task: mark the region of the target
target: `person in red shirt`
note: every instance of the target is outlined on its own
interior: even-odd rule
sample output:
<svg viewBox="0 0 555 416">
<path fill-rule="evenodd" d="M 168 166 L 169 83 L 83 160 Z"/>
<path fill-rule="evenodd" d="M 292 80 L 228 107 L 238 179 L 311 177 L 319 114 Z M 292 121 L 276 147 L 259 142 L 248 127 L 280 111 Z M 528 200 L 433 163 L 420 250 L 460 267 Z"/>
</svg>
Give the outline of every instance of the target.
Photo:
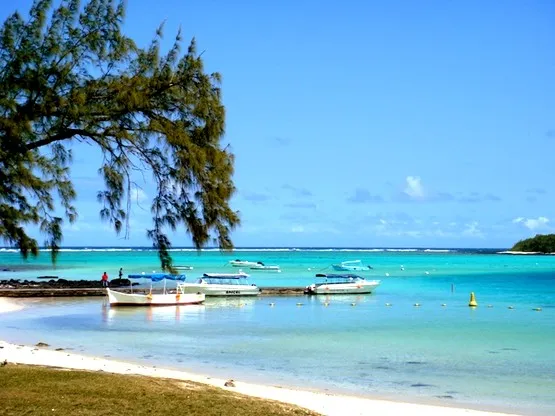
<svg viewBox="0 0 555 416">
<path fill-rule="evenodd" d="M 109 283 L 108 280 L 108 276 L 106 272 L 104 272 L 101 279 L 103 288 L 104 287 L 108 287 Z"/>
</svg>

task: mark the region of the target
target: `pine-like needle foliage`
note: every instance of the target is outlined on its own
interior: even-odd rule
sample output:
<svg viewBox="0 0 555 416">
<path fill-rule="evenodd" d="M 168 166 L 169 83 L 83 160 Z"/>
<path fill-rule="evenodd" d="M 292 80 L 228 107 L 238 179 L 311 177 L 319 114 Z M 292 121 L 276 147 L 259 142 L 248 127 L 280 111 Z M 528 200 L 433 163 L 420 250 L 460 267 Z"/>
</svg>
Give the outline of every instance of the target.
<svg viewBox="0 0 555 416">
<path fill-rule="evenodd" d="M 132 185 L 132 173 L 138 170 L 151 172 L 157 191 L 152 203 L 153 227 L 146 232 L 160 255 L 163 270 L 172 270 L 167 231 L 184 225 L 198 249 L 211 241 L 223 249 L 233 248 L 229 233 L 239 222 L 238 215 L 228 205 L 235 188 L 232 181 L 233 155 L 221 147 L 225 115 L 221 97 L 219 74 L 206 74 L 193 40 L 185 54 L 180 52 L 181 34 L 166 55 L 160 53 L 161 27 L 148 48 L 140 48 L 120 30 L 124 19 L 124 1 L 90 0 L 82 5 L 79 0 L 62 0 L 56 8 L 51 0 L 35 0 L 27 19 L 16 12 L 6 20 L 0 30 L 0 238 L 20 249 L 23 256 L 38 254 L 38 243 L 25 232 L 28 225 L 38 225 L 47 238 L 46 245 L 51 248 L 54 262 L 61 242 L 64 220 L 75 221 L 77 213 L 73 205 L 76 195 L 70 176 L 71 141 L 85 142 L 98 147 L 104 156 L 99 171 L 104 178 L 105 189 L 98 193 L 101 218 L 109 222 L 118 234 L 126 229 Z M 56 205 L 63 207 L 64 215 L 56 214 Z"/>
</svg>

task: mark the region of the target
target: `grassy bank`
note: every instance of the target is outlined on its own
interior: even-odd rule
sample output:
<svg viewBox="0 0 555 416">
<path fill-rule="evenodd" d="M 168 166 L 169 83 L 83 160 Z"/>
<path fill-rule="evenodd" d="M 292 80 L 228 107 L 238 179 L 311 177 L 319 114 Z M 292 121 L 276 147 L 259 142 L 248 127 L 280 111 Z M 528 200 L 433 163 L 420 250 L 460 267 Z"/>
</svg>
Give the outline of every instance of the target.
<svg viewBox="0 0 555 416">
<path fill-rule="evenodd" d="M 236 415 L 248 416 L 261 415 L 317 415 L 310 411 L 286 404 L 244 396 L 225 390 L 196 383 L 138 376 L 79 371 L 69 371 L 30 366 L 8 365 L 0 368 L 0 402 L 1 412 L 3 416 L 22 415 L 169 415 L 201 415 L 205 416 Z"/>
</svg>

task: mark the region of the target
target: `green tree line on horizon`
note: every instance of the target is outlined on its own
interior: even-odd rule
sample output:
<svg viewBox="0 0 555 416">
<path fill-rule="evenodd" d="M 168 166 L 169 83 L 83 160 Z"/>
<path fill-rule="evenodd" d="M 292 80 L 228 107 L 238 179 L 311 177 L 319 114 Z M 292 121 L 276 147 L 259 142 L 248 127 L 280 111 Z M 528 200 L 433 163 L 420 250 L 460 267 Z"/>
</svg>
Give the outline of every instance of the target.
<svg viewBox="0 0 555 416">
<path fill-rule="evenodd" d="M 512 251 L 530 252 L 549 253 L 555 253 L 555 234 L 547 234 L 543 235 L 539 234 L 534 237 L 522 240 L 518 242 L 512 247 Z"/>
<path fill-rule="evenodd" d="M 161 53 L 162 25 L 149 46 L 142 48 L 122 33 L 125 11 L 124 0 L 60 0 L 55 7 L 52 0 L 35 0 L 26 18 L 16 11 L 4 21 L 0 33 L 0 239 L 19 249 L 24 257 L 38 254 L 39 244 L 29 233 L 29 227 L 38 227 L 46 239 L 44 246 L 50 248 L 54 263 L 62 241 L 64 224 L 74 222 L 78 215 L 74 203 L 77 196 L 71 176 L 72 143 L 86 143 L 103 155 L 98 171 L 104 182 L 104 188 L 97 193 L 101 218 L 110 224 L 117 234 L 128 231 L 133 191 L 141 188 L 133 179 L 138 173 L 150 173 L 157 190 L 151 202 L 152 228 L 145 232 L 158 252 L 163 270 L 172 270 L 168 232 L 184 226 L 197 250 L 209 243 L 224 249 L 232 249 L 231 232 L 239 223 L 238 212 L 232 210 L 229 203 L 235 189 L 232 179 L 234 155 L 221 145 L 225 124 L 225 111 L 221 98 L 221 77 L 218 73 L 206 74 L 193 38 L 185 53 L 181 52 L 182 39 L 179 32 L 167 53 Z"/>
</svg>

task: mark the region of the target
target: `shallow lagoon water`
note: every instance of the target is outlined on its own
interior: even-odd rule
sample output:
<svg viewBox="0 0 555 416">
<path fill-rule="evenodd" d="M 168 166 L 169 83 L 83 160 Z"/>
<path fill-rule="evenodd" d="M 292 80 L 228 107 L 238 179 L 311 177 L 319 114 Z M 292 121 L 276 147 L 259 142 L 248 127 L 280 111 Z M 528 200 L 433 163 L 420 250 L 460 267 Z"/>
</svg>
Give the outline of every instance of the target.
<svg viewBox="0 0 555 416">
<path fill-rule="evenodd" d="M 512 257 L 508 256 L 440 253 L 383 253 L 374 254 L 374 270 L 364 275 L 382 279 L 382 284 L 373 295 L 321 297 L 269 297 L 230 299 L 208 299 L 204 306 L 141 308 L 109 308 L 103 299 L 59 299 L 31 302 L 31 306 L 17 313 L 4 315 L 0 321 L 0 339 L 29 344 L 44 341 L 55 347 L 71 348 L 77 352 L 184 369 L 195 372 L 244 380 L 406 400 L 458 405 L 542 415 L 555 414 L 555 353 L 555 280 L 553 256 Z M 281 262 L 284 273 L 251 276 L 280 287 L 282 279 L 300 286 L 312 280 L 313 273 L 303 270 L 309 264 L 324 266 L 340 258 L 351 259 L 361 253 L 294 253 L 286 253 L 290 265 L 300 271 L 292 272 Z M 471 290 L 476 293 L 479 306 L 474 309 L 467 306 Z M 211 270 L 216 268 L 216 252 L 205 266 Z M 255 257 L 252 252 L 232 257 Z M 388 268 L 390 277 L 380 276 Z"/>
</svg>

